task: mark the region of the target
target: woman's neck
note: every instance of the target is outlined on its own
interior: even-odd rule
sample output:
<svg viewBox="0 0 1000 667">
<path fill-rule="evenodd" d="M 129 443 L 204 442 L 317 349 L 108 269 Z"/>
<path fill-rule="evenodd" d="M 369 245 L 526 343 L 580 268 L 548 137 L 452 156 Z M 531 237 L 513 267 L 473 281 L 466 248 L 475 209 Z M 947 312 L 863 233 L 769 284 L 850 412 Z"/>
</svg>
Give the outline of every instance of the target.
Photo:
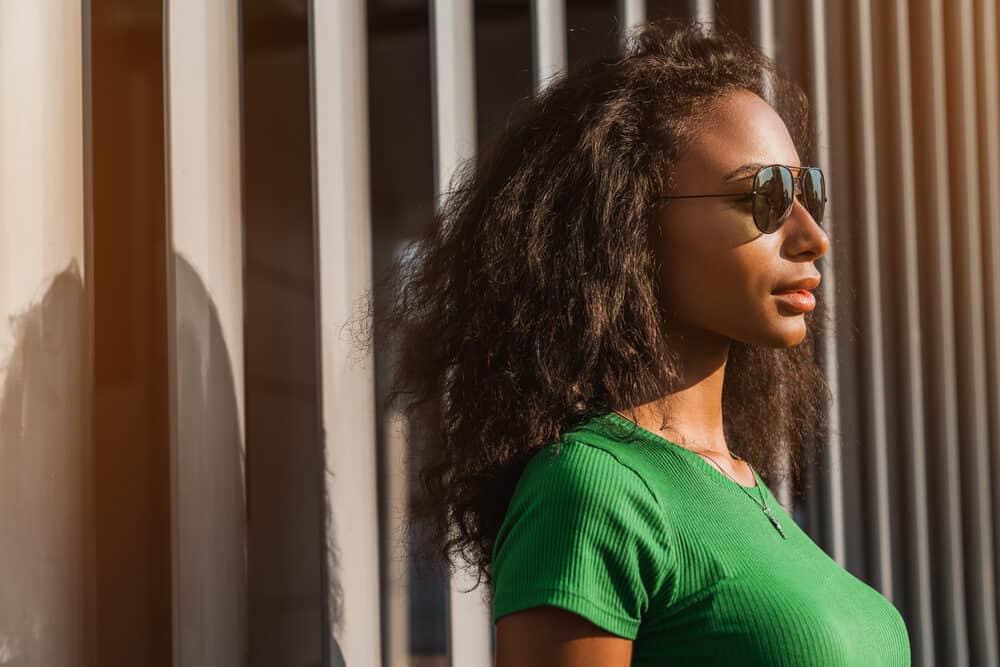
<svg viewBox="0 0 1000 667">
<path fill-rule="evenodd" d="M 632 419 L 645 429 L 692 450 L 731 459 L 723 427 L 722 394 L 730 341 L 709 335 L 676 334 L 671 344 L 680 353 L 682 377 L 678 389 L 665 396 L 634 406 L 617 407 L 617 411 Z"/>
</svg>

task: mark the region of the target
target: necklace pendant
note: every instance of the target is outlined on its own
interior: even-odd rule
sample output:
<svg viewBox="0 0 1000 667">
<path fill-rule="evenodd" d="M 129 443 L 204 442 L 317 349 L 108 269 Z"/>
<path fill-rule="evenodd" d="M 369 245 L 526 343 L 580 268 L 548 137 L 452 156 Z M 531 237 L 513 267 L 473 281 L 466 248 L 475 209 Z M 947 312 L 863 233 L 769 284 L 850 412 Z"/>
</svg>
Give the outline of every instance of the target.
<svg viewBox="0 0 1000 667">
<path fill-rule="evenodd" d="M 770 512 L 770 508 L 764 508 L 763 511 L 772 524 L 781 535 L 783 538 L 787 539 L 785 534 L 783 530 L 775 517 L 772 516 Z"/>
</svg>

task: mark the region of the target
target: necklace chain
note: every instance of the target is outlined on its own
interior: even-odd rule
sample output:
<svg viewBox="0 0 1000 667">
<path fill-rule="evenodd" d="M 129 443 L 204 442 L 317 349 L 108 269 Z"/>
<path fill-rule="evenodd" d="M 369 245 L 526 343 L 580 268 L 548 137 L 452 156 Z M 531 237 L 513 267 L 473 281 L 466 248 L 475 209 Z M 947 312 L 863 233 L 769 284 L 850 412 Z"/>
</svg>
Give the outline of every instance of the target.
<svg viewBox="0 0 1000 667">
<path fill-rule="evenodd" d="M 755 485 L 761 498 L 760 502 L 740 483 L 723 469 L 714 458 L 703 452 L 697 451 L 689 447 L 685 446 L 685 448 L 699 455 L 709 458 L 716 467 L 725 475 L 735 483 L 754 503 L 761 507 L 762 511 L 783 538 L 786 538 L 786 535 L 775 517 L 771 513 L 771 509 L 767 506 L 761 485 L 755 474 L 751 464 L 738 456 L 734 454 L 730 453 L 733 458 L 739 461 L 747 463 L 757 482 Z M 612 411 L 628 420 L 626 416 L 616 410 Z"/>
</svg>

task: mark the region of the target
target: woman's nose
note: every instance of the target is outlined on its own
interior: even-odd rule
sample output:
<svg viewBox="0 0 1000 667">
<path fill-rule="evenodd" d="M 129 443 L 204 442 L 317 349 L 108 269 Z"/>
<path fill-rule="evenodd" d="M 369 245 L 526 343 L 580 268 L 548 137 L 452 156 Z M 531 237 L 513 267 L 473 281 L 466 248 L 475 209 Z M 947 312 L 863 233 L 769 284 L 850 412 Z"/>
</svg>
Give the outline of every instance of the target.
<svg viewBox="0 0 1000 667">
<path fill-rule="evenodd" d="M 815 221 L 805 205 L 796 196 L 789 217 L 796 219 L 796 224 L 788 226 L 789 219 L 783 227 L 789 228 L 786 232 L 786 243 L 791 245 L 790 254 L 797 255 L 808 252 L 815 258 L 823 255 L 828 251 L 830 243 L 828 235 L 819 223 Z"/>
</svg>

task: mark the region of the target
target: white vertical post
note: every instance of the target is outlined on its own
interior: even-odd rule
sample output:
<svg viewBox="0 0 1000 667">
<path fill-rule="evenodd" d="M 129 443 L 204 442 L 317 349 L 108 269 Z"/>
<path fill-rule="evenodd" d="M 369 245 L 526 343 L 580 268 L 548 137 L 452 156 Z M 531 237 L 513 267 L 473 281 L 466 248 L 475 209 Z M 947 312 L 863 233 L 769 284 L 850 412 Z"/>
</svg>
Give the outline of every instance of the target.
<svg viewBox="0 0 1000 667">
<path fill-rule="evenodd" d="M 369 174 L 365 3 L 361 0 L 310 2 L 309 38 L 311 51 L 314 215 L 319 308 L 320 348 L 319 374 L 325 471 L 324 480 L 326 503 L 325 517 L 328 638 L 334 647 L 327 650 L 348 665 L 381 665 L 374 363 L 370 353 L 359 359 L 350 336 L 341 328 L 355 317 L 356 303 L 372 289 L 372 243 Z"/>
<path fill-rule="evenodd" d="M 84 202 L 83 47 L 82 2 L 68 0 L 0 1 L 0 350 L 0 662 L 35 667 L 93 665 L 93 584 L 94 578 L 91 457 L 89 427 L 91 349 L 89 343 L 92 318 Z"/>
<path fill-rule="evenodd" d="M 247 664 L 246 506 L 244 476 L 244 413 L 242 240 L 239 57 L 239 17 L 237 0 L 169 0 L 166 4 L 165 79 L 168 227 L 168 375 L 170 383 L 171 508 L 174 662 L 178 667 L 234 667 Z"/>
<path fill-rule="evenodd" d="M 627 44 L 627 38 L 630 32 L 639 27 L 646 22 L 646 4 L 645 0 L 618 0 L 617 11 L 620 29 L 619 34 L 620 48 L 623 52 Z"/>
<path fill-rule="evenodd" d="M 775 18 L 774 11 L 774 0 L 755 0 L 755 8 L 753 30 L 756 42 L 760 49 L 771 58 L 775 58 L 776 52 Z"/>
<path fill-rule="evenodd" d="M 532 9 L 533 69 L 534 89 L 536 93 L 542 90 L 552 79 L 557 78 L 566 71 L 567 62 L 565 0 L 532 0 Z"/>
<path fill-rule="evenodd" d="M 410 628 L 409 543 L 398 538 L 407 533 L 410 485 L 406 467 L 408 444 L 411 440 L 408 421 L 400 416 L 398 411 L 393 410 L 386 415 L 384 432 L 384 478 L 383 497 L 390 511 L 385 513 L 387 524 L 384 528 L 388 538 L 383 540 L 383 548 L 387 550 L 386 571 L 383 577 L 386 625 L 383 629 L 384 664 L 388 667 L 402 666 L 411 664 L 410 645 L 411 636 Z"/>
<path fill-rule="evenodd" d="M 715 5 L 713 0 L 689 0 L 689 10 L 692 20 L 698 21 L 709 26 L 713 26 L 715 21 Z"/>
<path fill-rule="evenodd" d="M 755 7 L 753 29 L 756 42 L 760 49 L 771 59 L 776 59 L 776 44 L 774 6 L 774 0 L 755 0 Z M 778 491 L 779 498 L 785 506 L 791 508 L 791 493 L 786 484 L 782 484 Z M 773 83 L 768 79 L 764 79 L 764 84 L 766 92 L 764 98 L 770 101 L 773 97 L 773 91 L 770 87 Z"/>
<path fill-rule="evenodd" d="M 430 4 L 432 65 L 431 69 L 435 174 L 435 192 L 439 202 L 449 185 L 450 178 L 462 160 L 473 158 L 477 150 L 473 26 L 472 0 L 432 0 Z"/>
<path fill-rule="evenodd" d="M 465 161 L 474 159 L 477 148 L 475 94 L 473 7 L 471 0 L 434 0 L 430 3 L 431 15 L 432 85 L 436 206 L 442 203 L 455 170 Z M 451 574 L 448 601 L 448 643 L 450 664 L 455 666 L 484 667 L 491 664 L 490 628 L 492 616 L 479 587 L 467 593 L 475 583 L 475 578 L 464 569 Z"/>
</svg>

